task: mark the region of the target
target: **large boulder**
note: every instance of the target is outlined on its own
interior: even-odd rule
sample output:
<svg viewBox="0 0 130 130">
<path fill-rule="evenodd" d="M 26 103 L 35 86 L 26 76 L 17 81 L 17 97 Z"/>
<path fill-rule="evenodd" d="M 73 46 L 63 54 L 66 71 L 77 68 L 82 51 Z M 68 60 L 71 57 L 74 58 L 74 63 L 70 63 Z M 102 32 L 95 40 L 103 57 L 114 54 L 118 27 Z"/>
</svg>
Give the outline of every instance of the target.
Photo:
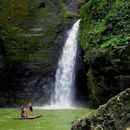
<svg viewBox="0 0 130 130">
<path fill-rule="evenodd" d="M 81 119 L 78 120 L 73 123 L 71 130 L 124 130 L 125 126 L 128 122 L 129 118 L 129 114 L 128 107 L 128 102 L 130 102 L 130 88 L 129 88 L 124 91 L 120 93 L 116 96 L 112 98 L 105 104 L 101 106 L 93 113 L 88 117 L 86 116 Z"/>
</svg>

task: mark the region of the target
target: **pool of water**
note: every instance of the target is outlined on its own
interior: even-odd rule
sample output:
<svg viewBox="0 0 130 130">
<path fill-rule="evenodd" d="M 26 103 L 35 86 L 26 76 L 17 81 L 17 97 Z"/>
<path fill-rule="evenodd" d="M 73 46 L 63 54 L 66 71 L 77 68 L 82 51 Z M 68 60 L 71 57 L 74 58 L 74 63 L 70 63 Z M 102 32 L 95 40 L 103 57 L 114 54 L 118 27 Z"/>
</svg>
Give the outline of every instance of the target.
<svg viewBox="0 0 130 130">
<path fill-rule="evenodd" d="M 10 109 L 4 108 L 6 109 L 1 108 L 0 111 L 0 130 L 70 130 L 71 126 L 73 121 L 79 118 L 80 118 L 86 114 L 89 115 L 93 110 L 85 108 L 83 109 L 70 109 L 52 110 L 34 110 L 34 115 L 42 115 L 42 117 L 36 119 L 28 120 L 18 120 L 13 118 L 19 117 L 19 109 Z"/>
</svg>

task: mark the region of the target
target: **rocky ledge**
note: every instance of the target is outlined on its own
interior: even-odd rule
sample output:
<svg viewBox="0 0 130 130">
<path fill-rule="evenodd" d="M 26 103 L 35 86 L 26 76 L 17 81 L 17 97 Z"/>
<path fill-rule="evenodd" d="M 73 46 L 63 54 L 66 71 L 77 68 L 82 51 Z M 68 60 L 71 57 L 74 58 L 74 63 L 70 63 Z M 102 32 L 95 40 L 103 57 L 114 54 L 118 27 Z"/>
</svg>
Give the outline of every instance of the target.
<svg viewBox="0 0 130 130">
<path fill-rule="evenodd" d="M 120 93 L 114 97 L 109 100 L 108 101 L 106 104 L 102 105 L 93 113 L 88 117 L 87 116 L 83 117 L 80 119 L 74 122 L 71 128 L 71 130 L 123 130 L 127 128 L 128 128 L 127 123 L 129 126 L 130 120 L 130 88 L 129 88 L 124 91 Z"/>
</svg>

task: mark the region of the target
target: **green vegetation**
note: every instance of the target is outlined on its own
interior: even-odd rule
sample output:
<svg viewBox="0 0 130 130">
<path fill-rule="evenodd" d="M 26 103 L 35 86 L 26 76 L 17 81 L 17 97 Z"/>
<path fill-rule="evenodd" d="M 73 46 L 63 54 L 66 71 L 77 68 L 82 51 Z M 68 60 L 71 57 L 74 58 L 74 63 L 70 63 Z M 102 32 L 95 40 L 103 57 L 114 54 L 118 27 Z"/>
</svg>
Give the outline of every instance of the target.
<svg viewBox="0 0 130 130">
<path fill-rule="evenodd" d="M 29 9 L 28 4 L 28 0 L 19 1 L 11 0 L 7 0 L 5 1 L 0 1 L 1 6 L 0 13 L 1 20 L 0 21 L 0 34 L 1 48 L 0 52 L 13 62 L 16 60 L 22 61 L 26 60 L 30 60 L 30 56 L 31 56 L 37 53 L 42 49 L 44 52 L 45 48 L 47 50 L 54 47 L 55 37 L 59 29 L 58 27 L 61 23 L 62 17 L 62 13 L 64 14 L 66 12 L 62 12 L 62 10 L 62 6 L 54 1 L 54 2 L 49 1 L 46 8 L 44 9 L 38 10 L 38 5 L 40 4 L 41 0 L 33 2 L 31 7 Z M 20 35 L 23 34 L 30 33 L 30 29 L 32 29 L 35 23 L 38 27 L 38 22 L 44 27 L 44 31 L 42 33 L 41 37 L 32 36 L 26 37 L 24 35 Z M 41 45 L 42 40 L 43 40 L 48 43 L 44 43 L 44 45 Z M 54 15 L 54 13 L 52 9 L 53 8 L 53 9 L 57 8 L 57 9 Z M 53 19 L 56 14 L 58 18 Z M 58 11 L 60 11 L 59 15 Z M 49 44 L 51 45 L 46 45 Z"/>
<path fill-rule="evenodd" d="M 19 110 L 17 109 L 0 109 L 0 128 L 2 130 L 26 130 L 30 129 L 41 130 L 69 130 L 73 121 L 84 115 L 84 114 L 89 115 L 92 110 L 88 109 L 84 109 L 66 110 L 36 110 L 34 111 L 34 115 L 42 115 L 42 117 L 37 119 L 29 120 L 19 120 L 13 119 L 19 116 Z M 5 115 L 1 116 L 2 113 L 8 113 Z M 9 114 L 8 112 L 10 112 Z M 15 110 L 17 111 L 14 111 Z"/>
<path fill-rule="evenodd" d="M 1 45 L 2 49 L 1 47 L 1 52 L 3 56 L 4 60 L 6 60 L 6 62 L 11 62 L 9 63 L 13 62 L 14 63 L 16 61 L 20 61 L 20 62 L 24 61 L 29 60 L 30 56 L 34 55 L 36 53 L 40 50 L 41 46 L 42 45 L 38 44 L 40 39 L 36 37 L 29 37 L 25 38 L 21 36 L 18 35 L 18 31 L 17 28 L 13 27 L 6 26 L 8 27 L 1 27 L 0 33 Z"/>
<path fill-rule="evenodd" d="M 85 5 L 82 6 L 80 12 L 82 20 L 81 23 L 80 39 L 81 45 L 85 52 L 85 59 L 84 59 L 88 68 L 87 77 L 87 84 L 89 93 L 90 101 L 93 106 L 97 106 L 105 102 L 112 96 L 118 93 L 119 91 L 123 90 L 129 86 L 125 85 L 127 86 L 121 86 L 117 79 L 116 80 L 115 76 L 124 75 L 129 75 L 130 73 L 130 64 L 129 66 L 130 60 L 130 49 L 129 42 L 130 44 L 129 26 L 130 28 L 129 20 L 130 16 L 129 15 L 129 9 L 130 5 L 128 0 L 88 0 Z"/>
</svg>

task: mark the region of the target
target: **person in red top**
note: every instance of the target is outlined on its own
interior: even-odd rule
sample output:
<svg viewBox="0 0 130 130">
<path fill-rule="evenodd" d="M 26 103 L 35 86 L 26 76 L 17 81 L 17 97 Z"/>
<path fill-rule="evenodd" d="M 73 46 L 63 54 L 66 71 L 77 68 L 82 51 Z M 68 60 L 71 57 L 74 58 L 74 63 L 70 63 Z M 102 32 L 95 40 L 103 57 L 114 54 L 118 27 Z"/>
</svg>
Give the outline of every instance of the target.
<svg viewBox="0 0 130 130">
<path fill-rule="evenodd" d="M 20 108 L 20 113 L 22 118 L 27 117 L 28 117 L 28 115 L 24 108 L 23 104 Z"/>
</svg>

